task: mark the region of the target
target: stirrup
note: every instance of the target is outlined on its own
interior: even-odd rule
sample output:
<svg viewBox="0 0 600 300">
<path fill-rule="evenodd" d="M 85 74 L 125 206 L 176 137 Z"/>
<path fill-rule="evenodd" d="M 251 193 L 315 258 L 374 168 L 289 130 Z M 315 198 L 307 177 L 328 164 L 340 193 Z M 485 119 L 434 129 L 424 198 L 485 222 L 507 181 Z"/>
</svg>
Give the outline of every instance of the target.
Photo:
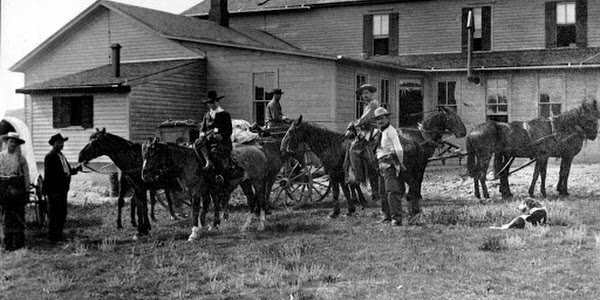
<svg viewBox="0 0 600 300">
<path fill-rule="evenodd" d="M 215 182 L 219 184 L 223 184 L 224 182 L 224 177 L 221 175 L 216 175 L 215 178 Z"/>
</svg>

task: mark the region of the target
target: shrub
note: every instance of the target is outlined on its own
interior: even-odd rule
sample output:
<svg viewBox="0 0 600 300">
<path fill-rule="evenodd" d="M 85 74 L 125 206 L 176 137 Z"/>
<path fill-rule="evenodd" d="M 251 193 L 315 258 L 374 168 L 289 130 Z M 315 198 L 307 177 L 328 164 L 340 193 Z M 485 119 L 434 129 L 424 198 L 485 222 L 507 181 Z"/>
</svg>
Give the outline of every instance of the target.
<svg viewBox="0 0 600 300">
<path fill-rule="evenodd" d="M 497 236 L 494 236 L 490 237 L 486 237 L 486 238 L 481 246 L 479 246 L 479 250 L 486 251 L 496 252 L 497 251 L 504 250 L 506 247 L 503 242 L 501 238 Z"/>
</svg>

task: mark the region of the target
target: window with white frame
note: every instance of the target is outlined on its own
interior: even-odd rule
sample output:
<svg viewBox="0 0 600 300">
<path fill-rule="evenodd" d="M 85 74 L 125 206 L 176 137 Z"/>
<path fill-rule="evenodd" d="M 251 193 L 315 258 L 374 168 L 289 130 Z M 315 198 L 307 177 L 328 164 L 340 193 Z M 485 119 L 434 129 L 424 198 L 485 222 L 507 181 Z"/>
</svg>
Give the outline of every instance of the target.
<svg viewBox="0 0 600 300">
<path fill-rule="evenodd" d="M 508 79 L 488 79 L 486 86 L 486 119 L 501 122 L 508 122 Z"/>
<path fill-rule="evenodd" d="M 539 83 L 539 96 L 538 113 L 539 117 L 550 117 L 555 116 L 561 114 L 562 103 L 564 98 L 565 88 L 565 81 L 560 78 L 540 78 Z"/>
<path fill-rule="evenodd" d="M 254 121 L 260 125 L 264 125 L 266 116 L 266 107 L 269 101 L 273 98 L 273 94 L 271 93 L 274 88 L 276 83 L 276 79 L 275 72 L 266 72 L 262 73 L 253 73 L 253 79 L 254 93 L 253 97 Z"/>
<path fill-rule="evenodd" d="M 456 89 L 456 81 L 442 81 L 438 83 L 438 93 L 437 106 L 446 108 L 451 109 L 455 112 L 457 112 L 456 95 L 455 97 Z"/>
<path fill-rule="evenodd" d="M 53 128 L 62 128 L 72 127 L 93 128 L 93 96 L 87 95 L 85 96 L 69 96 L 53 97 Z"/>
<path fill-rule="evenodd" d="M 367 102 L 362 100 L 362 99 L 361 95 L 357 94 L 356 97 L 356 119 L 360 118 L 361 117 L 364 110 L 364 107 L 369 103 Z M 356 86 L 355 90 L 358 90 L 359 87 L 366 83 L 367 83 L 367 75 L 363 74 L 356 74 Z"/>
<path fill-rule="evenodd" d="M 383 15 L 373 15 L 373 55 L 389 55 L 389 14 Z"/>
</svg>

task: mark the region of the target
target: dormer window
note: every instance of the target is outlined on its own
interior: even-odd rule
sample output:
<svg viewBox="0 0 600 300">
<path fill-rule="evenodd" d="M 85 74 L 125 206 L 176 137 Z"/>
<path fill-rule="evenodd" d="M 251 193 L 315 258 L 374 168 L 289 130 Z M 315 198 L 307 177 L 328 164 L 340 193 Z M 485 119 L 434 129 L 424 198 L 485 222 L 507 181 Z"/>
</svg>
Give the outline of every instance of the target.
<svg viewBox="0 0 600 300">
<path fill-rule="evenodd" d="M 546 42 L 546 48 L 552 48 L 581 47 L 587 47 L 587 0 L 576 0 L 567 2 L 547 2 L 545 6 Z"/>
<path fill-rule="evenodd" d="M 391 13 L 387 14 L 373 14 L 364 16 L 363 33 L 363 52 L 366 57 L 375 55 L 384 56 L 394 56 L 398 55 L 398 40 L 399 36 L 398 27 L 398 13 Z"/>
</svg>

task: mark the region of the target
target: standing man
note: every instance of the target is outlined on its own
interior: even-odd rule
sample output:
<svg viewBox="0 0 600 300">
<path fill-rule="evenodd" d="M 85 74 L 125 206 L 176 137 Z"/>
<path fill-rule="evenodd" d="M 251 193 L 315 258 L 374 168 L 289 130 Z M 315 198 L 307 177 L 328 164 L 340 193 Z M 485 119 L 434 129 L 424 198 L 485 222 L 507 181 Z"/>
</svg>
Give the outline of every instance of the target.
<svg viewBox="0 0 600 300">
<path fill-rule="evenodd" d="M 282 108 L 280 102 L 283 92 L 281 89 L 277 88 L 272 91 L 273 99 L 267 104 L 266 129 L 277 127 L 286 127 L 284 126 L 292 121 L 288 117 L 282 114 Z"/>
<path fill-rule="evenodd" d="M 385 108 L 381 107 L 375 110 L 374 117 L 377 125 L 381 131 L 380 141 L 377 146 L 376 153 L 379 169 L 381 175 L 379 185 L 380 197 L 382 200 L 382 209 L 384 216 L 381 221 L 381 223 L 391 222 L 395 226 L 402 226 L 402 204 L 401 206 L 402 190 L 401 185 L 403 184 L 399 177 L 401 171 L 406 171 L 403 162 L 403 150 L 399 138 L 397 130 L 390 124 L 389 113 Z"/>
<path fill-rule="evenodd" d="M 219 104 L 219 100 L 225 96 L 218 96 L 215 91 L 209 91 L 207 98 L 204 102 L 208 107 L 210 111 L 206 112 L 200 125 L 200 135 L 194 144 L 196 151 L 199 151 L 206 161 L 206 164 L 203 169 L 208 170 L 214 167 L 217 174 L 216 180 L 219 184 L 224 182 L 224 177 L 231 166 L 229 162 L 232 148 L 232 143 L 231 139 L 232 131 L 232 124 L 230 114 L 223 109 Z"/>
<path fill-rule="evenodd" d="M 25 237 L 25 206 L 27 202 L 28 192 L 30 181 L 29 168 L 26 160 L 19 150 L 19 146 L 25 143 L 16 132 L 9 132 L 8 134 L 1 136 L 1 141 L 7 143 L 7 149 L 0 153 L 0 217 L 2 220 L 2 227 L 0 233 L 2 237 L 3 248 L 8 251 L 12 251 L 24 247 Z"/>
<path fill-rule="evenodd" d="M 64 241 L 63 233 L 64 225 L 66 221 L 67 213 L 67 199 L 70 186 L 71 176 L 77 174 L 82 168 L 81 164 L 75 168 L 71 168 L 66 158 L 61 151 L 64 147 L 64 142 L 68 140 L 59 133 L 52 136 L 47 142 L 53 147 L 45 157 L 44 164 L 44 178 L 43 189 L 44 194 L 48 195 L 48 208 L 49 226 L 48 237 L 51 242 L 57 242 Z"/>
</svg>

